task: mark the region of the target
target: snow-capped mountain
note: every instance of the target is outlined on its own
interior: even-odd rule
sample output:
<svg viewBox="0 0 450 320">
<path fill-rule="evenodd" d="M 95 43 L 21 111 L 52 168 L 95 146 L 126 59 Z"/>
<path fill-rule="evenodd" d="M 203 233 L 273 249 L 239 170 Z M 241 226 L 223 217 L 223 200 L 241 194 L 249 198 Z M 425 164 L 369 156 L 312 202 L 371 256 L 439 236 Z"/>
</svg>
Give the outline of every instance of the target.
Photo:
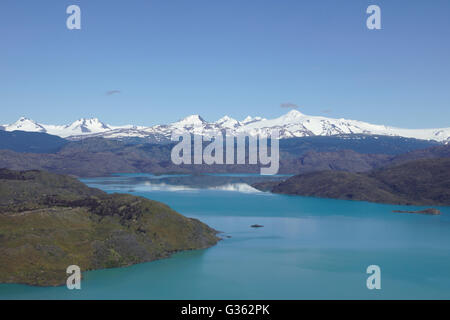
<svg viewBox="0 0 450 320">
<path fill-rule="evenodd" d="M 201 116 L 197 115 L 192 115 L 187 117 L 172 124 L 173 127 L 186 128 L 192 128 L 206 125 L 207 123 Z"/>
<path fill-rule="evenodd" d="M 13 124 L 4 126 L 3 130 L 10 131 L 19 130 L 23 131 L 44 132 L 66 138 L 79 139 L 86 137 L 99 137 L 120 139 L 129 138 L 145 138 L 153 142 L 169 142 L 173 132 L 179 133 L 186 132 L 199 135 L 209 136 L 225 131 L 233 135 L 245 134 L 253 136 L 260 135 L 268 136 L 275 129 L 279 130 L 280 138 L 285 138 L 311 136 L 326 136 L 344 134 L 362 134 L 396 136 L 428 140 L 435 140 L 441 142 L 450 143 L 450 128 L 430 129 L 405 129 L 373 124 L 355 120 L 337 119 L 318 116 L 307 116 L 296 110 L 293 110 L 282 116 L 274 119 L 267 119 L 259 117 L 248 117 L 241 121 L 226 116 L 214 122 L 208 122 L 198 115 L 192 115 L 171 124 L 148 127 L 140 126 L 110 126 L 97 119 L 80 119 L 69 125 L 60 126 L 39 124 L 32 120 L 23 117 Z"/>
<path fill-rule="evenodd" d="M 46 132 L 46 129 L 41 125 L 30 119 L 23 117 L 22 117 L 14 123 L 10 125 L 5 125 L 3 126 L 5 131 L 19 131 L 38 132 Z"/>
<path fill-rule="evenodd" d="M 224 128 L 233 129 L 238 128 L 242 126 L 242 123 L 228 116 L 224 116 L 224 117 L 215 122 L 216 125 Z"/>
<path fill-rule="evenodd" d="M 267 120 L 267 119 L 259 117 L 253 117 L 249 116 L 245 118 L 241 123 L 245 125 L 256 122 L 263 121 Z"/>
<path fill-rule="evenodd" d="M 105 124 L 96 118 L 90 119 L 80 119 L 68 125 L 50 125 L 40 124 L 30 119 L 23 117 L 22 116 L 19 120 L 12 124 L 3 126 L 5 131 L 15 131 L 42 132 L 50 134 L 59 136 L 64 138 L 81 135 L 86 135 L 105 132 L 113 130 L 116 127 L 109 126 Z"/>
</svg>

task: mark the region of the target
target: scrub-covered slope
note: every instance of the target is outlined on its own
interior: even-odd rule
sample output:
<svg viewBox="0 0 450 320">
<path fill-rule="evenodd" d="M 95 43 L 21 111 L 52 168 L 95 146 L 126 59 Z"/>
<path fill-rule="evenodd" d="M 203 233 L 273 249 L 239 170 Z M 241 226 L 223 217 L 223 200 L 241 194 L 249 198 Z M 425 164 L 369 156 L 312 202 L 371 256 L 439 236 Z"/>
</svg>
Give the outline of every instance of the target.
<svg viewBox="0 0 450 320">
<path fill-rule="evenodd" d="M 206 248 L 217 243 L 216 231 L 197 220 L 184 217 L 163 204 L 143 198 L 122 194 L 108 194 L 96 189 L 89 188 L 74 178 L 38 171 L 13 171 L 2 169 L 0 173 L 0 283 L 20 283 L 44 286 L 63 285 L 67 279 L 66 268 L 71 265 L 78 265 L 82 271 L 105 268 L 118 267 L 165 258 L 178 251 Z"/>
</svg>

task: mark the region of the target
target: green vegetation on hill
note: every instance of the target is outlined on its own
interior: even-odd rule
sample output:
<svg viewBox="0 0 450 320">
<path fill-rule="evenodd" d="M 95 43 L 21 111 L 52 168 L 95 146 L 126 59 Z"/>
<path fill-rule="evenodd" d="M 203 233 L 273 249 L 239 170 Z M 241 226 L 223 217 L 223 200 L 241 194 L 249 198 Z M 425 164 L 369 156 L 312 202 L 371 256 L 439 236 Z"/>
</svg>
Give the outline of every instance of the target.
<svg viewBox="0 0 450 320">
<path fill-rule="evenodd" d="M 206 248 L 217 243 L 216 231 L 196 219 L 186 218 L 161 203 L 143 198 L 124 194 L 108 194 L 96 189 L 89 188 L 74 178 L 38 171 L 17 172 L 3 169 L 0 174 L 0 283 L 19 283 L 43 286 L 63 285 L 67 279 L 66 268 L 70 265 L 79 265 L 82 271 L 123 266 L 165 258 L 178 251 Z"/>
<path fill-rule="evenodd" d="M 367 201 L 372 202 L 410 205 L 450 205 L 450 157 L 441 159 L 426 159 L 407 162 L 400 165 L 374 170 L 368 173 L 354 173 L 338 171 L 321 171 L 294 176 L 280 183 L 274 182 L 256 184 L 252 185 L 258 189 L 277 193 L 340 199 Z"/>
</svg>

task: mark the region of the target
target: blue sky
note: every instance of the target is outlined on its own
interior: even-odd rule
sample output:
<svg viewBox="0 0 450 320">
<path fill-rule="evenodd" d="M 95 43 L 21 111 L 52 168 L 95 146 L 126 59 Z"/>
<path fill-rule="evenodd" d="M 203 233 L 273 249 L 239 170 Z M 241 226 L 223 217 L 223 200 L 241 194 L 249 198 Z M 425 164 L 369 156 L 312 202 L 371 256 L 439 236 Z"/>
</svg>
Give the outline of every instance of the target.
<svg viewBox="0 0 450 320">
<path fill-rule="evenodd" d="M 289 111 L 280 107 L 282 103 L 298 104 L 302 113 L 352 119 L 410 128 L 450 126 L 450 0 L 421 1 L 339 0 L 314 1 L 286 0 L 156 0 L 108 1 L 47 0 L 43 1 L 1 0 L 0 8 L 0 124 L 14 122 L 19 116 L 26 116 L 44 123 L 67 123 L 82 117 L 97 117 L 110 124 L 131 124 L 147 125 L 171 122 L 191 114 L 200 114 L 207 120 L 216 120 L 226 114 L 241 120 L 248 115 L 275 117 Z M 371 31 L 366 28 L 366 8 L 371 4 L 380 5 L 382 12 L 382 30 Z M 66 8 L 72 4 L 80 5 L 82 13 L 82 29 L 70 31 L 66 27 Z M 121 92 L 107 95 L 113 89 Z"/>
</svg>

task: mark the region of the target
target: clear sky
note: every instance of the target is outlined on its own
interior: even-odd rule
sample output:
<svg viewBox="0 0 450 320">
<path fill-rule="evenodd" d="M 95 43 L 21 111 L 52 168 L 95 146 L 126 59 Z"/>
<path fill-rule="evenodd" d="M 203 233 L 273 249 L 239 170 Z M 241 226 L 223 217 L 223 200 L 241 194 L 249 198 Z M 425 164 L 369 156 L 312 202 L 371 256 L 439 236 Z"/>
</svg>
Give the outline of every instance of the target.
<svg viewBox="0 0 450 320">
<path fill-rule="evenodd" d="M 171 122 L 191 114 L 199 114 L 209 121 L 216 120 L 226 114 L 240 120 L 249 115 L 276 117 L 290 110 L 279 107 L 283 103 L 297 104 L 302 113 L 359 120 L 408 128 L 450 127 L 450 1 L 446 0 L 344 0 L 128 0 L 46 0 L 42 1 L 0 0 L 0 124 L 15 122 L 22 115 L 43 123 L 65 124 L 82 117 L 95 117 L 114 125 L 127 124 L 148 125 Z M 382 30 L 368 30 L 366 26 L 366 8 L 371 4 L 380 5 L 382 12 Z M 82 14 L 82 30 L 66 29 L 66 8 L 72 4 L 80 5 Z"/>
</svg>

